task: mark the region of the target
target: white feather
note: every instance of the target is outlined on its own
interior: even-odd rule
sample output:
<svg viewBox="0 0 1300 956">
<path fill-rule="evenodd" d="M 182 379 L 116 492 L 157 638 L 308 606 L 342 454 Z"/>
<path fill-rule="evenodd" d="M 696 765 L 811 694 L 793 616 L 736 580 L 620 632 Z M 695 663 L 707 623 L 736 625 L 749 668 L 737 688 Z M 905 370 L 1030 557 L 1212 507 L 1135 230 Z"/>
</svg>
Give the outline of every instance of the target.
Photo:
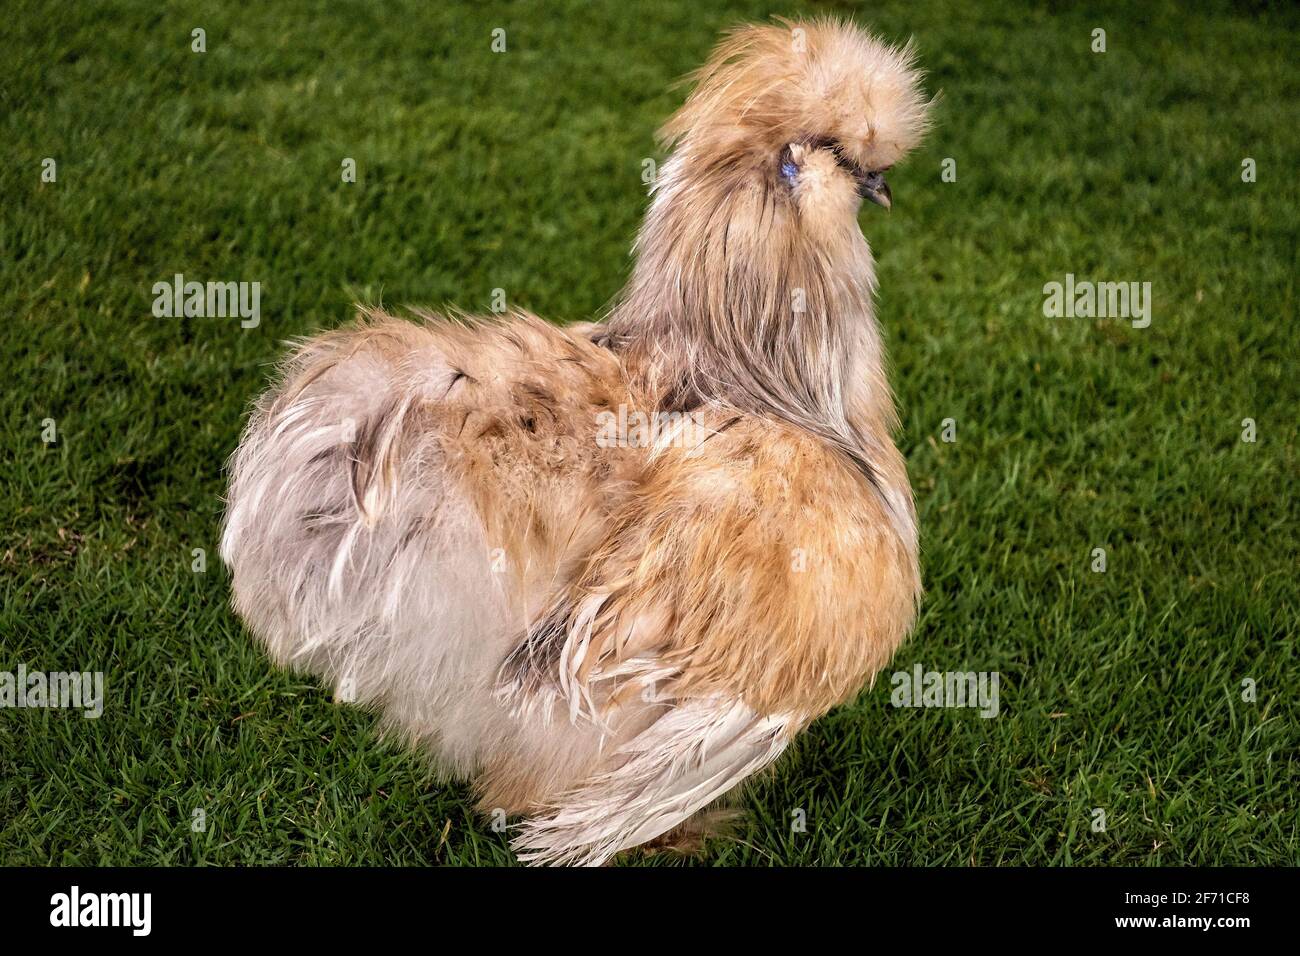
<svg viewBox="0 0 1300 956">
<path fill-rule="evenodd" d="M 551 813 L 525 821 L 513 844 L 522 859 L 537 864 L 569 863 L 600 866 L 618 852 L 664 834 L 776 759 L 788 744 L 795 722 L 790 715 L 763 717 L 741 702 L 717 697 L 679 703 L 614 753 L 619 765 L 596 776 L 558 801 Z"/>
</svg>

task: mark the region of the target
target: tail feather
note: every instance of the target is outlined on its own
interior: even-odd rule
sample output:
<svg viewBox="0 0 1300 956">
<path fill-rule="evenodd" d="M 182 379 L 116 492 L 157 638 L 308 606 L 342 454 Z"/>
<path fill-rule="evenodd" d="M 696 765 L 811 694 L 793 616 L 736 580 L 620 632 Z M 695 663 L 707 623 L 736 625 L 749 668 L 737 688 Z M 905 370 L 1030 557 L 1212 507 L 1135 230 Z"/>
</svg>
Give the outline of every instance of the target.
<svg viewBox="0 0 1300 956">
<path fill-rule="evenodd" d="M 443 453 L 430 419 L 453 371 L 439 358 L 437 336 L 429 329 L 404 321 L 326 334 L 299 345 L 282 370 L 280 384 L 261 398 L 233 458 L 221 552 L 232 573 L 235 606 L 277 662 L 312 672 L 343 687 L 345 699 L 404 701 L 416 709 L 456 689 L 459 674 L 480 663 L 466 648 L 481 647 L 501 606 L 500 577 L 489 572 L 487 546 L 474 510 L 442 466 Z"/>
</svg>

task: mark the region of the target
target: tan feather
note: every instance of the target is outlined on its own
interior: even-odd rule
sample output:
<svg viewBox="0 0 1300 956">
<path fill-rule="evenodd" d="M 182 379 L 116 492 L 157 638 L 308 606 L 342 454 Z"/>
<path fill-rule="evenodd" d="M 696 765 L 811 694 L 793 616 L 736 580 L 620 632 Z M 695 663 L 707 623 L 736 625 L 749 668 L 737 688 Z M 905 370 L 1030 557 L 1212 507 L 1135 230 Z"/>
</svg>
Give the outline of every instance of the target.
<svg viewBox="0 0 1300 956">
<path fill-rule="evenodd" d="M 409 321 L 367 309 L 354 326 L 300 342 L 254 410 L 233 462 L 221 554 L 232 570 L 234 606 L 278 663 L 319 674 L 478 789 L 483 807 L 526 816 L 515 845 L 532 862 L 596 862 L 669 832 L 775 758 L 802 727 L 870 682 L 907 635 L 920 591 L 916 521 L 903 458 L 891 440 L 896 421 L 873 304 L 875 267 L 856 220 L 861 194 L 920 140 L 928 107 L 909 50 L 892 48 L 849 25 L 823 20 L 739 29 L 724 39 L 662 135 L 671 151 L 638 240 L 635 272 L 605 322 L 559 329 L 521 312 L 490 320 L 416 313 Z"/>
</svg>

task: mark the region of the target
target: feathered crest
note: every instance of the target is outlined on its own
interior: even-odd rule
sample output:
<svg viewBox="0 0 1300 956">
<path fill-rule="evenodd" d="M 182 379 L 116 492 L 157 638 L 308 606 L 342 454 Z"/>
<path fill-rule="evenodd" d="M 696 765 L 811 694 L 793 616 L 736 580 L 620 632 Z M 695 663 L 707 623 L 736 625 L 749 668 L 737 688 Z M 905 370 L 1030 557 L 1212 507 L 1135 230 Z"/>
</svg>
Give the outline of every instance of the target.
<svg viewBox="0 0 1300 956">
<path fill-rule="evenodd" d="M 688 78 L 696 84 L 685 103 L 660 130 L 659 137 L 667 149 L 687 145 L 710 150 L 722 142 L 743 138 L 762 151 L 796 140 L 817 138 L 834 140 L 864 166 L 881 168 L 891 165 L 920 143 L 928 127 L 929 100 L 921 85 L 923 73 L 915 67 L 915 52 L 910 44 L 893 47 L 852 24 L 827 17 L 809 21 L 779 20 L 777 24 L 737 26 L 720 41 L 707 63 Z"/>
</svg>

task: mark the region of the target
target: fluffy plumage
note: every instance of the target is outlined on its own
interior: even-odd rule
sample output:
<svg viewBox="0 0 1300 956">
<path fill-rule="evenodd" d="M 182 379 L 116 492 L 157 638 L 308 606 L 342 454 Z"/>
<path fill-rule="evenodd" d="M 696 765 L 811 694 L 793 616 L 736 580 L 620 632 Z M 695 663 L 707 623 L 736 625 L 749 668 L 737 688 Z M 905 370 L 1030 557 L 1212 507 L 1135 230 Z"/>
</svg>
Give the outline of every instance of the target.
<svg viewBox="0 0 1300 956">
<path fill-rule="evenodd" d="M 222 554 L 233 573 L 233 604 L 276 662 L 318 674 L 428 752 L 441 769 L 473 780 L 484 807 L 524 817 L 514 844 L 527 861 L 595 863 L 671 831 L 776 758 L 802 726 L 853 695 L 885 665 L 912 625 L 919 589 L 915 512 L 902 458 L 890 438 L 896 424 L 873 307 L 873 259 L 856 221 L 861 196 L 890 202 L 879 175 L 918 143 L 928 107 L 908 51 L 891 48 L 851 26 L 825 21 L 740 28 L 722 42 L 662 135 L 670 151 L 637 243 L 634 275 L 605 322 L 563 329 L 524 314 L 481 320 L 417 313 L 410 322 L 368 309 L 355 326 L 300 342 L 256 407 L 233 459 Z"/>
</svg>

